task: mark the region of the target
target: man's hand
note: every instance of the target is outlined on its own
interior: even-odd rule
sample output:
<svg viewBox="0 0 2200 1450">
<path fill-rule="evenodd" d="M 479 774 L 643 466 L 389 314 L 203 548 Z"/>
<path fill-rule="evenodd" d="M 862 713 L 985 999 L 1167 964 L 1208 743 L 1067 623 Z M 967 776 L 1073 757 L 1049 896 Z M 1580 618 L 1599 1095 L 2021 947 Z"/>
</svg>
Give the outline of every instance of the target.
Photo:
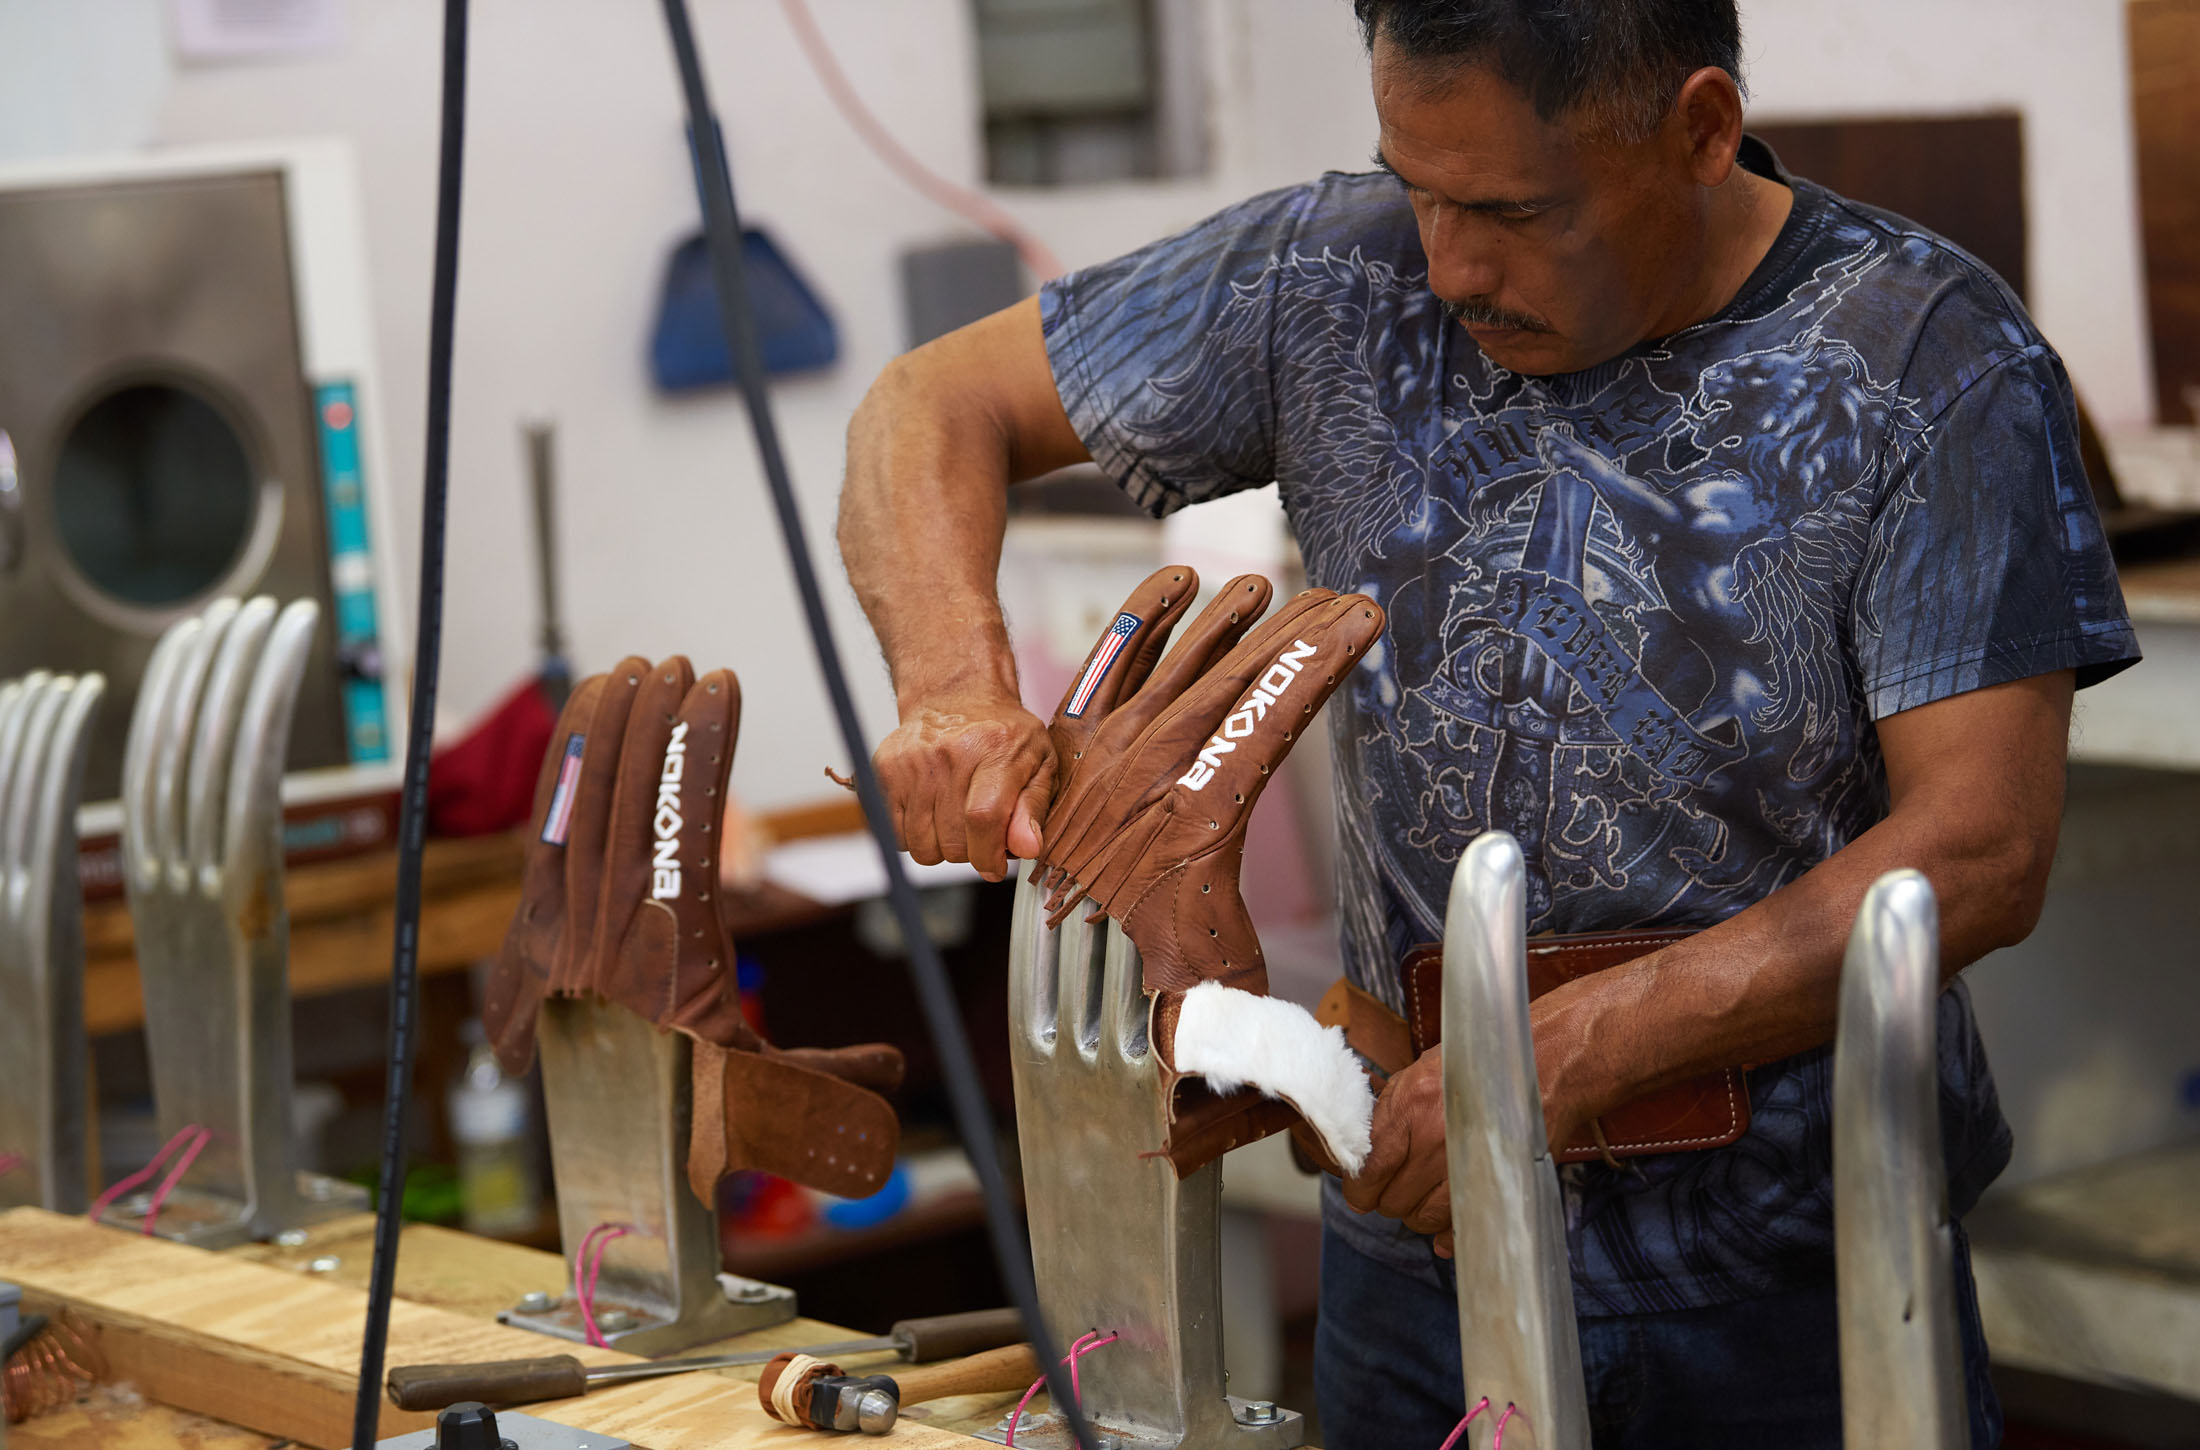
<svg viewBox="0 0 2200 1450">
<path fill-rule="evenodd" d="M 1444 1123 L 1442 1049 L 1439 1045 L 1391 1078 L 1378 1098 L 1372 1126 L 1372 1150 L 1359 1176 L 1344 1182 L 1344 1195 L 1351 1208 L 1399 1219 L 1416 1232 L 1433 1235 L 1436 1254 L 1449 1259 L 1453 1252 Z M 1584 1105 L 1570 1101 L 1552 1073 L 1539 1070 L 1548 1143 L 1570 1142 L 1594 1114 Z M 1546 1037 L 1564 1031 L 1563 1019 L 1539 1020 L 1535 1024 L 1538 1063 L 1557 1055 L 1546 1049 Z"/>
<path fill-rule="evenodd" d="M 1041 844 L 1040 825 L 1053 794 L 1057 764 L 1044 724 L 1013 697 L 986 695 L 935 695 L 911 712 L 878 748 L 873 759 L 905 847 L 920 864 L 968 860 L 989 881 L 1006 877 L 1008 855 L 1035 860 Z"/>
<path fill-rule="evenodd" d="M 1442 1048 L 1429 1051 L 1389 1079 L 1377 1100 L 1371 1128 L 1372 1148 L 1360 1174 L 1343 1182 L 1346 1203 L 1359 1212 L 1377 1212 L 1405 1223 L 1417 1232 L 1435 1235 L 1438 1255 L 1451 1256 L 1451 1232 L 1444 1130 Z"/>
</svg>

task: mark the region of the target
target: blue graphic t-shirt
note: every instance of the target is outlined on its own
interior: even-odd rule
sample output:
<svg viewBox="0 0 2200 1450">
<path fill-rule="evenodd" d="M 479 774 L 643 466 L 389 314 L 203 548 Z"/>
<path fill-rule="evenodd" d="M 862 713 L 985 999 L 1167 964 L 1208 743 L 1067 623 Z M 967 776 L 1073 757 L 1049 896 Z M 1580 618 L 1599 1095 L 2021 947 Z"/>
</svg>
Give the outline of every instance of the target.
<svg viewBox="0 0 2200 1450">
<path fill-rule="evenodd" d="M 1389 612 L 1388 634 L 1329 704 L 1339 782 L 1341 947 L 1350 978 L 1397 1008 L 1402 952 L 1439 936 L 1454 863 L 1479 831 L 1509 830 L 1526 852 L 1530 932 L 1714 924 L 1794 880 L 1884 816 L 1888 791 L 1874 721 L 1957 693 L 2064 668 L 2088 685 L 2138 657 L 2078 454 L 2072 399 L 2061 364 L 2007 288 L 1968 255 L 1910 223 L 1794 179 L 1792 216 L 1737 298 L 1717 316 L 1580 373 L 1534 378 L 1495 366 L 1439 307 L 1404 192 L 1387 175 L 1335 175 L 1248 201 L 1178 236 L 1048 285 L 1041 302 L 1051 366 L 1068 415 L 1097 462 L 1155 515 L 1275 480 L 1314 584 L 1370 594 Z M 1569 1167 L 1565 1183 L 1579 1313 L 1654 1313 L 1831 1281 L 1830 1052 L 1821 1048 L 1751 1072 L 1752 1129 L 1730 1149 Z M 1963 1212 L 2006 1163 L 2011 1144 L 1962 985 L 1941 1000 L 1943 1128 L 1954 1208 Z M 1332 1191 L 1329 1220 L 1351 1243 L 1405 1271 L 1434 1276 L 1427 1242 L 1392 1221 L 1350 1213 Z M 1750 141 L 1746 161 L 1777 176 L 1769 151 Z"/>
</svg>

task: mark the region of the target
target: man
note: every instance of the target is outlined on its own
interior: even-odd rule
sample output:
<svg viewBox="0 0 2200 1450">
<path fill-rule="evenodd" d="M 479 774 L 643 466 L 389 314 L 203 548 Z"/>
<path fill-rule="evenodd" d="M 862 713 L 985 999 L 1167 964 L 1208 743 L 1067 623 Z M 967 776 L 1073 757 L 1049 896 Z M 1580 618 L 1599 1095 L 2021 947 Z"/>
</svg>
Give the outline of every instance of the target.
<svg viewBox="0 0 2200 1450">
<path fill-rule="evenodd" d="M 2031 930 L 2056 842 L 2071 694 L 2138 657 L 2079 462 L 2064 372 L 2007 288 L 1971 258 L 1912 224 L 1788 176 L 1743 130 L 1734 0 L 1358 0 L 1380 126 L 1376 174 L 1333 176 L 1257 199 L 909 355 L 887 370 L 853 423 L 840 542 L 893 671 L 902 722 L 877 755 L 905 842 L 919 860 L 970 859 L 991 877 L 1031 855 L 1058 767 L 1018 688 L 993 588 L 1009 483 L 1090 456 L 1154 514 L 1276 480 L 1314 584 L 1369 593 L 1389 611 L 1389 635 L 1333 700 L 1346 972 L 1395 1007 L 1400 953 L 1439 934 L 1452 865 L 1477 832 L 1507 829 L 1528 857 L 1530 931 L 1702 926 L 1683 943 L 1552 991 L 1533 1005 L 1537 1065 L 1552 1141 L 1648 1091 L 1721 1067 L 1751 1063 L 1752 1128 L 1732 1147 L 1565 1169 L 1570 1252 L 1597 1446 L 1835 1446 L 1840 1443 L 1830 1200 L 1830 1042 L 1842 945 L 1868 883 L 1892 867 L 1923 868 L 1942 904 L 1942 1124 L 1953 1210 L 1965 1212 L 2008 1159 L 2009 1142 L 1958 969 Z M 1318 1377 L 1329 1447 L 1435 1447 L 1461 1413 L 1436 1054 L 1389 1081 L 1363 1174 L 1328 1190 Z M 1966 1252 L 1958 1235 L 1958 1291 L 1974 1445 L 1999 1439 Z"/>
</svg>

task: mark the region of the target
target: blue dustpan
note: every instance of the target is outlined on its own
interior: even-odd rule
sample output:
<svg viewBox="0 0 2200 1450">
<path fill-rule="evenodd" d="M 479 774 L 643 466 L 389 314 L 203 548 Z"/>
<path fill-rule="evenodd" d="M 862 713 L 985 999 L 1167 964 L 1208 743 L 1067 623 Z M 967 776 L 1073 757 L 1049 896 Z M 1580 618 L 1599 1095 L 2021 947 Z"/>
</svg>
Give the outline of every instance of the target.
<svg viewBox="0 0 2200 1450">
<path fill-rule="evenodd" d="M 682 241 L 672 253 L 664 277 L 650 350 L 653 379 L 660 389 L 673 392 L 736 382 L 736 371 L 720 323 L 716 295 L 704 238 L 699 234 Z M 749 289 L 765 370 L 773 376 L 826 368 L 838 358 L 837 329 L 813 290 L 764 231 L 746 228 L 743 238 Z"/>
</svg>

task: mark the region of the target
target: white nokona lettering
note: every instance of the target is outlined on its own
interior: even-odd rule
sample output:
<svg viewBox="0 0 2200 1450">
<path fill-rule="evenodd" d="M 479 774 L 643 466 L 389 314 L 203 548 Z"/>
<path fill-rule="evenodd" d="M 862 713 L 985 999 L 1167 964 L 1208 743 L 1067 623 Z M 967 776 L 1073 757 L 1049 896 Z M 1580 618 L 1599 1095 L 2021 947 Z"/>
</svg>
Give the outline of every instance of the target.
<svg viewBox="0 0 2200 1450">
<path fill-rule="evenodd" d="M 655 840 L 652 859 L 653 899 L 674 900 L 680 894 L 682 877 L 679 855 L 678 835 L 683 825 L 679 787 L 684 774 L 687 722 L 680 722 L 675 725 L 661 769 L 652 824 Z"/>
<path fill-rule="evenodd" d="M 1299 638 L 1278 657 L 1241 704 L 1224 721 L 1221 733 L 1212 737 L 1199 754 L 1196 763 L 1176 783 L 1197 792 L 1213 779 L 1221 763 L 1220 757 L 1236 748 L 1233 742 L 1249 736 L 1304 668 L 1303 662 L 1315 653 L 1315 648 Z"/>
</svg>

